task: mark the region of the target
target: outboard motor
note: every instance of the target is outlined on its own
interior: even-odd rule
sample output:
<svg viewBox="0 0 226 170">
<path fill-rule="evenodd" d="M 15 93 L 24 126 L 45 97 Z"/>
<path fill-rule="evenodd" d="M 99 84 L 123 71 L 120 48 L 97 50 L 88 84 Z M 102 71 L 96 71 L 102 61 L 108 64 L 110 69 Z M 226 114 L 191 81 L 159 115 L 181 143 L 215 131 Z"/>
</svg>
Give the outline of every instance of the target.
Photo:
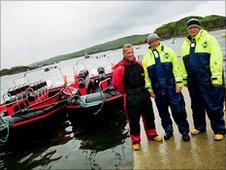
<svg viewBox="0 0 226 170">
<path fill-rule="evenodd" d="M 106 79 L 105 70 L 103 66 L 99 66 L 97 70 L 99 77 L 100 81 L 105 80 Z"/>
</svg>

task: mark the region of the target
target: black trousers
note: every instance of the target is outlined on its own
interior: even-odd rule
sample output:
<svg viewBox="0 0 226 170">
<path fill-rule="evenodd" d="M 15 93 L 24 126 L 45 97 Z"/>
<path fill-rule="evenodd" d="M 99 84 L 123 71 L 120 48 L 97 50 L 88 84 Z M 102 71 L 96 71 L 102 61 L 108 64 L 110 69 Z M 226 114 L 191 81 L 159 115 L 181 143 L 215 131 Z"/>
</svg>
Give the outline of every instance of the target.
<svg viewBox="0 0 226 170">
<path fill-rule="evenodd" d="M 152 104 L 152 102 L 150 98 L 150 95 L 147 89 L 143 89 L 145 90 L 138 92 L 127 93 L 126 98 L 126 110 L 130 128 L 130 134 L 133 135 L 140 135 L 140 126 L 139 121 L 140 123 L 140 118 L 142 115 L 145 131 L 155 129 L 154 116 Z"/>
</svg>

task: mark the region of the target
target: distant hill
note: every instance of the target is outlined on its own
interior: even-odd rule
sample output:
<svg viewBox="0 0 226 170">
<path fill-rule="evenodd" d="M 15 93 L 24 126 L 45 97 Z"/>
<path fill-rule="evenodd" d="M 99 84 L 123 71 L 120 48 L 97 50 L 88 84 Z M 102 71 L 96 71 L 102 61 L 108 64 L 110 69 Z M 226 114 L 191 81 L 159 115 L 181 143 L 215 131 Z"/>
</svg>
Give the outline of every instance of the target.
<svg viewBox="0 0 226 170">
<path fill-rule="evenodd" d="M 98 45 L 88 48 L 86 50 L 88 54 L 93 54 L 101 52 L 110 50 L 114 50 L 122 47 L 124 44 L 129 42 L 130 43 L 134 45 L 142 44 L 146 42 L 145 41 L 147 35 L 145 34 L 141 35 L 135 35 L 127 37 L 121 38 L 108 42 Z M 47 63 L 52 64 L 50 63 L 58 62 L 64 60 L 70 59 L 86 55 L 84 50 L 81 50 L 79 51 L 67 54 L 61 55 L 45 60 L 41 61 L 42 62 L 37 62 L 36 65 L 42 65 Z M 35 63 L 31 65 L 35 65 Z"/>
<path fill-rule="evenodd" d="M 16 66 L 14 67 L 10 68 L 12 69 L 4 69 L 0 71 L 0 77 L 6 75 L 16 74 L 22 72 L 26 72 L 26 71 L 35 69 L 36 67 L 21 66 Z"/>
<path fill-rule="evenodd" d="M 212 15 L 204 17 L 194 16 L 186 17 L 175 22 L 171 22 L 160 27 L 155 30 L 155 34 L 156 33 L 163 39 L 164 39 L 181 36 L 185 36 L 186 34 L 186 23 L 189 19 L 194 18 L 194 17 L 199 19 L 203 28 L 209 31 L 211 30 L 222 29 L 226 27 L 226 17 L 222 16 Z"/>
<path fill-rule="evenodd" d="M 168 39 L 174 37 L 185 36 L 186 34 L 186 22 L 191 18 L 195 17 L 199 19 L 203 28 L 209 31 L 211 30 L 222 29 L 226 27 L 226 17 L 222 16 L 212 15 L 204 17 L 196 16 L 192 16 L 186 17 L 177 21 L 168 23 L 163 25 L 155 30 L 154 32 L 158 34 L 159 35 L 161 39 Z M 117 39 L 112 41 L 108 42 L 88 48 L 85 50 L 89 53 L 87 54 L 92 54 L 110 50 L 114 50 L 120 48 L 126 43 L 130 43 L 134 45 L 144 44 L 146 42 L 146 38 L 149 33 L 145 34 L 139 35 L 134 35 Z M 38 62 L 35 64 L 38 65 L 51 64 L 51 63 L 74 58 L 84 56 L 85 54 L 84 48 L 83 50 L 77 51 L 72 53 L 61 55 L 56 56 L 49 59 Z M 34 67 L 34 64 L 30 65 Z"/>
<path fill-rule="evenodd" d="M 212 15 L 204 17 L 194 16 L 192 16 L 186 17 L 177 21 L 172 22 L 165 24 L 158 28 L 153 32 L 157 33 L 160 37 L 162 39 L 167 39 L 175 37 L 184 36 L 186 35 L 186 22 L 191 18 L 195 17 L 199 19 L 200 19 L 202 27 L 208 31 L 213 30 L 226 28 L 226 17 L 222 16 Z M 121 38 L 111 41 L 98 45 L 96 45 L 86 49 L 86 50 L 88 54 L 92 54 L 110 50 L 114 50 L 120 48 L 126 43 L 130 43 L 134 45 L 144 44 L 146 42 L 146 38 L 149 33 L 145 34 L 139 35 L 134 35 L 126 37 Z M 83 48 L 82 50 L 71 53 L 60 55 L 38 62 L 29 65 L 30 67 L 35 66 L 42 66 L 55 63 L 60 61 L 74 58 L 83 56 L 85 55 L 85 51 Z M 3 71 L 5 76 L 5 73 L 10 72 L 10 69 L 5 69 L 0 71 L 0 77 L 2 74 Z"/>
</svg>

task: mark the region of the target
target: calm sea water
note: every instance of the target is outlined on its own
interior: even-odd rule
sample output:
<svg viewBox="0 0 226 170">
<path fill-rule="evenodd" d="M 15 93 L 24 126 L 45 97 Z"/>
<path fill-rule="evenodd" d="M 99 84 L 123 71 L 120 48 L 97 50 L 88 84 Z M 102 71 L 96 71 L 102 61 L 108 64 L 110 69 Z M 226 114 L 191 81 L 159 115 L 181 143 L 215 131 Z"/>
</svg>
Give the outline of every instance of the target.
<svg viewBox="0 0 226 170">
<path fill-rule="evenodd" d="M 71 124 L 67 117 L 52 120 L 52 122 L 47 122 L 48 126 L 33 131 L 18 133 L 15 139 L 13 147 L 7 147 L 0 151 L 0 169 L 50 169 L 48 168 L 57 169 L 132 169 L 132 159 L 131 142 L 128 136 L 128 125 L 124 121 L 124 117 L 122 117 L 122 111 L 119 111 L 118 115 L 115 119 L 104 124 L 101 122 L 99 123 L 104 125 L 97 128 L 92 127 L 83 133 L 79 133 L 81 130 Z M 116 63 L 122 58 L 121 49 L 118 50 L 108 51 L 93 55 L 93 56 L 108 55 L 110 60 L 110 61 L 103 57 L 98 59 L 94 57 L 78 65 L 77 69 L 85 68 L 84 63 L 92 75 L 97 74 L 97 66 L 105 66 L 107 72 L 111 70 L 111 63 Z M 23 73 L 6 76 L 1 77 L 1 96 L 7 91 L 9 87 L 13 87 L 18 83 L 23 83 Z M 68 81 L 73 81 L 74 67 L 75 63 L 82 58 L 67 60 L 56 64 L 60 67 L 63 74 L 67 75 Z M 32 75 L 32 81 L 45 78 L 51 80 L 53 85 L 62 81 L 60 73 L 55 70 L 48 75 L 44 75 L 41 71 L 37 74 Z M 174 49 L 177 55 L 179 56 L 183 38 L 176 38 L 172 44 L 172 40 L 163 41 L 163 43 Z M 226 30 L 221 30 L 217 31 L 211 32 L 217 39 L 221 46 L 224 57 L 226 53 L 225 46 L 225 38 L 222 37 Z M 136 55 L 144 55 L 147 50 L 147 45 L 141 45 L 140 48 L 135 51 Z M 1 102 L 3 101 L 1 97 Z"/>
</svg>

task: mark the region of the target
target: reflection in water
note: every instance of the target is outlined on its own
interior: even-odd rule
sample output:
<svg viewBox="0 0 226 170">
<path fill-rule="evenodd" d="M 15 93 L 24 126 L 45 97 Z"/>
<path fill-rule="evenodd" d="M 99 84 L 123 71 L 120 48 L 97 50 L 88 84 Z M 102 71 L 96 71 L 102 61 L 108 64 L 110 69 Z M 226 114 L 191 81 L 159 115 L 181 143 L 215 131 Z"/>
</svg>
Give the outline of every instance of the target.
<svg viewBox="0 0 226 170">
<path fill-rule="evenodd" d="M 41 124 L 38 128 L 29 131 L 25 129 L 19 133 L 16 134 L 9 146 L 5 147 L 0 153 L 0 169 L 31 169 L 35 168 L 42 169 L 101 169 L 116 169 L 114 168 L 123 169 L 132 169 L 132 153 L 130 147 L 130 141 L 128 137 L 128 126 L 122 114 L 116 114 L 117 116 L 110 121 L 105 121 L 104 123 L 98 122 L 98 126 L 93 125 L 91 128 L 83 128 L 82 132 L 80 127 L 76 126 L 66 117 L 60 120 L 56 120 L 52 123 L 48 123 L 48 127 Z"/>
<path fill-rule="evenodd" d="M 89 126 L 83 127 L 83 131 L 76 129 L 75 132 L 75 138 L 78 139 L 82 140 L 81 143 L 80 149 L 84 149 L 95 150 L 96 152 L 108 149 L 116 146 L 122 144 L 124 139 L 128 138 L 128 131 L 125 131 L 124 127 L 126 126 L 126 122 L 122 114 L 118 114 L 116 119 L 113 121 L 108 122 L 108 123 L 101 127 L 99 122 L 94 122 Z M 94 123 L 97 123 L 99 127 L 95 126 Z M 77 132 L 79 131 L 80 133 Z"/>
<path fill-rule="evenodd" d="M 11 169 L 31 169 L 40 166 L 42 167 L 49 164 L 51 162 L 59 160 L 62 156 L 56 156 L 56 149 L 49 149 L 50 146 L 54 146 L 67 143 L 70 139 L 67 135 L 65 130 L 63 132 L 64 124 L 58 122 L 54 123 L 48 123 L 48 127 L 43 125 L 47 123 L 45 121 L 34 125 L 34 127 L 30 127 L 21 128 L 15 131 L 11 132 L 11 134 L 8 145 L 1 149 L 2 154 L 0 156 L 1 164 L 1 168 L 6 169 L 6 168 Z M 55 128 L 58 131 L 54 131 Z"/>
<path fill-rule="evenodd" d="M 40 166 L 42 167 L 50 163 L 50 162 L 59 160 L 62 157 L 60 156 L 56 157 L 52 157 L 56 152 L 56 150 L 51 150 L 53 151 L 48 152 L 43 155 L 37 154 L 30 154 L 32 155 L 27 158 L 28 159 L 22 160 L 20 162 L 20 167 L 23 169 L 30 169 Z M 39 158 L 41 159 L 36 159 Z"/>
<path fill-rule="evenodd" d="M 122 169 L 126 168 L 125 161 L 127 159 L 125 155 L 125 146 L 122 144 L 124 143 L 126 138 L 128 138 L 128 130 L 125 130 L 126 122 L 124 117 L 122 113 L 121 113 L 116 116 L 114 121 L 109 121 L 106 125 L 106 122 L 101 128 L 100 123 L 102 122 L 93 122 L 92 126 L 87 127 L 87 125 L 82 131 L 77 126 L 75 129 L 75 138 L 80 140 L 81 141 L 79 149 L 80 149 L 84 150 L 85 156 L 85 164 L 88 168 L 93 169 L 101 169 L 100 161 L 98 159 L 102 158 L 104 160 L 100 155 L 104 152 L 106 152 L 110 157 L 107 162 L 104 163 L 108 166 L 105 166 L 105 169 L 110 167 L 115 168 L 122 168 Z M 94 124 L 94 123 L 98 123 L 98 130 Z M 103 121 L 102 124 L 103 125 Z"/>
<path fill-rule="evenodd" d="M 97 152 L 95 151 L 90 151 L 92 152 L 85 151 L 86 154 L 85 159 L 85 165 L 89 165 L 87 166 L 91 168 L 89 169 L 101 169 L 99 164 L 97 163 L 96 162 L 96 158 L 95 158 L 97 154 Z"/>
</svg>

